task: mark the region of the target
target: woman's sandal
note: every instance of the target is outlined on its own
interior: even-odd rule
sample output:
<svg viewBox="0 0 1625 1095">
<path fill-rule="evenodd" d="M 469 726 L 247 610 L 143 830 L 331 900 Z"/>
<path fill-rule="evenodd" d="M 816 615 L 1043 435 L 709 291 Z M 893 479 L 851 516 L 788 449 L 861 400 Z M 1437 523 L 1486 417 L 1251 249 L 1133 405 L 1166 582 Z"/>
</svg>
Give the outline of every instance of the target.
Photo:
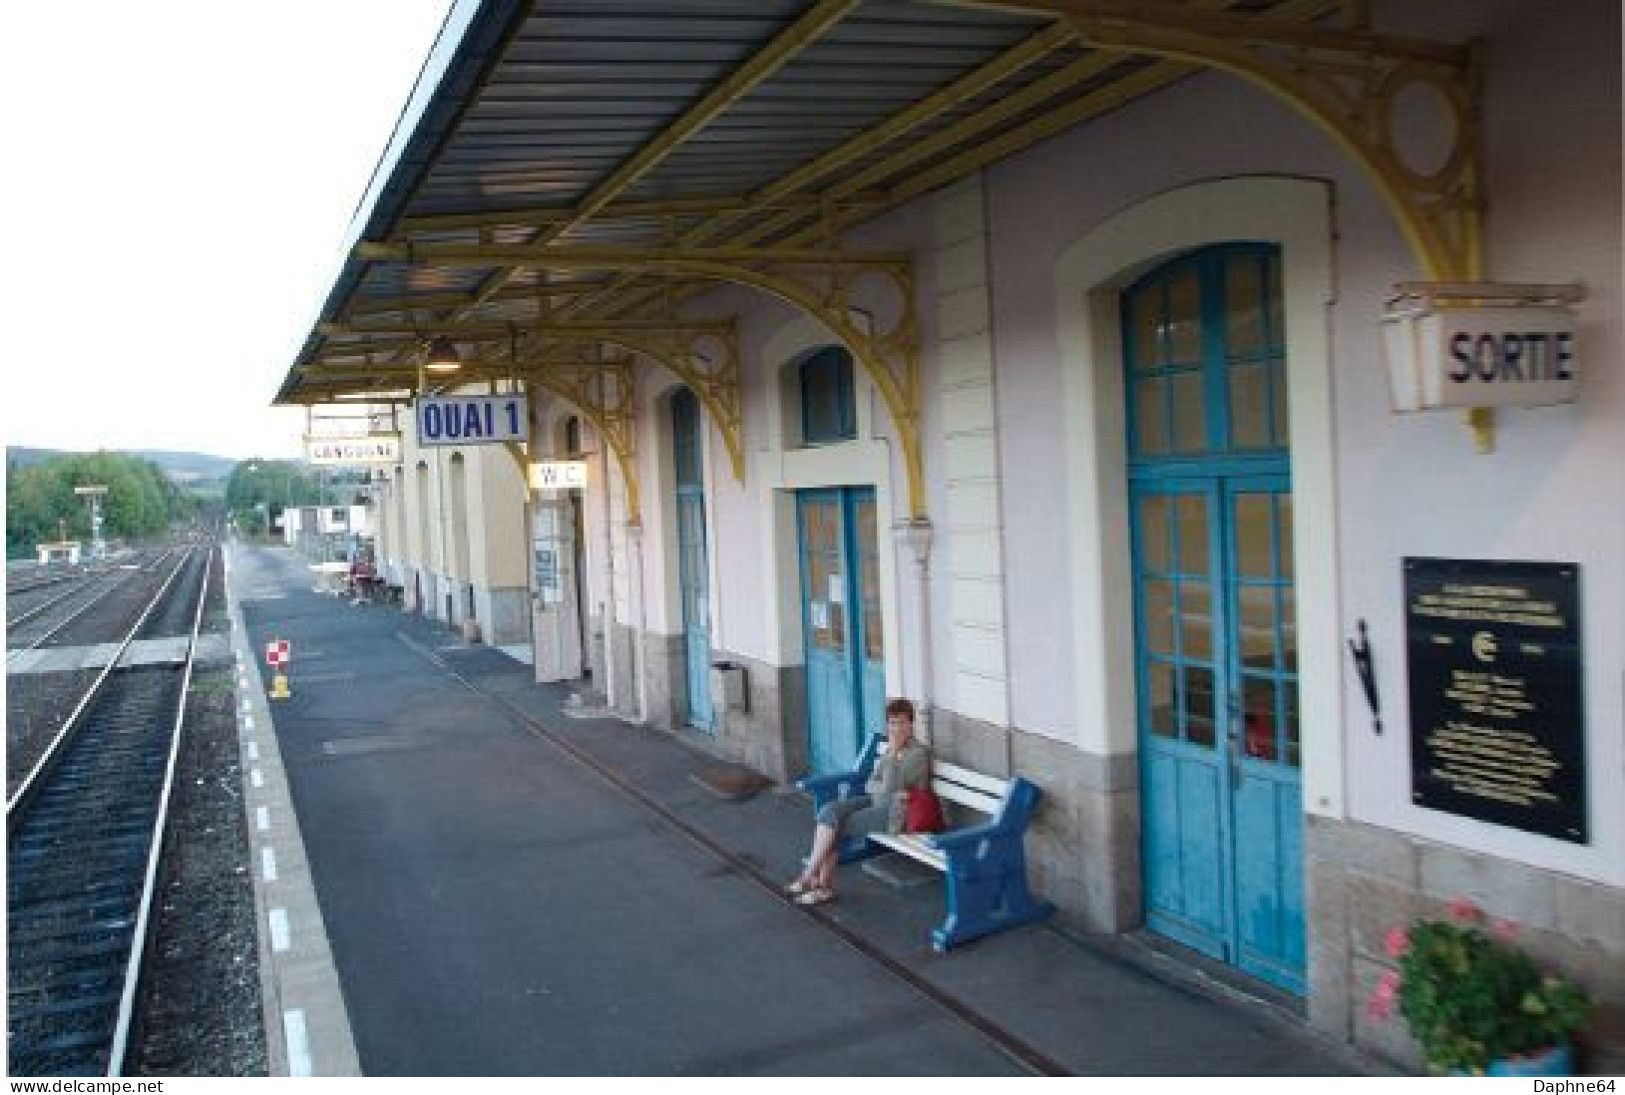
<svg viewBox="0 0 1625 1095">
<path fill-rule="evenodd" d="M 832 902 L 837 898 L 834 890 L 822 887 L 815 886 L 795 896 L 794 903 L 800 906 L 808 907 L 817 906 Z"/>
<path fill-rule="evenodd" d="M 782 892 L 789 897 L 796 898 L 816 888 L 816 884 L 813 880 L 806 878 L 797 878 L 783 887 Z"/>
</svg>

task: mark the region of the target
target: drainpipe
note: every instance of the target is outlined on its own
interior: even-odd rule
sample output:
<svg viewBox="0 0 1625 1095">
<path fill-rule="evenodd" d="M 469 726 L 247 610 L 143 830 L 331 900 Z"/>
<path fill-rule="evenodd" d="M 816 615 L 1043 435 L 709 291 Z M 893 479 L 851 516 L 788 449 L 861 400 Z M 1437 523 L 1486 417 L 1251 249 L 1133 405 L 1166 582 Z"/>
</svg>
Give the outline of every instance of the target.
<svg viewBox="0 0 1625 1095">
<path fill-rule="evenodd" d="M 603 691 L 605 702 L 613 706 L 621 684 L 615 671 L 614 636 L 616 614 L 615 573 L 613 554 L 612 494 L 610 480 L 610 460 L 608 439 L 600 436 L 603 471 L 601 476 L 604 535 L 604 563 L 606 600 L 600 615 L 604 638 L 604 646 L 602 651 L 604 676 Z"/>
<path fill-rule="evenodd" d="M 644 527 L 640 517 L 627 521 L 626 532 L 631 557 L 629 594 L 636 602 L 636 632 L 633 637 L 633 652 L 636 696 L 637 724 L 646 726 L 650 721 L 647 682 L 646 578 L 644 573 L 643 540 Z"/>
<path fill-rule="evenodd" d="M 916 621 L 920 658 L 917 688 L 920 719 L 919 732 L 922 740 L 929 745 L 934 744 L 932 687 L 933 669 L 929 576 L 929 560 L 933 537 L 933 527 L 929 519 L 922 516 L 895 524 L 894 530 L 907 546 L 913 559 L 916 584 Z"/>
</svg>

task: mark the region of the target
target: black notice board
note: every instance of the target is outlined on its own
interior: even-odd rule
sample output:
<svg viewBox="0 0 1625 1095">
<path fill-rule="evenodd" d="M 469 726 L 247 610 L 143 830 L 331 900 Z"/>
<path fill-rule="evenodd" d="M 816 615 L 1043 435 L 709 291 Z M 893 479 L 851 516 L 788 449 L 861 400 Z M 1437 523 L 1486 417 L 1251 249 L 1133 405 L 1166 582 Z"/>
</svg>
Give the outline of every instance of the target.
<svg viewBox="0 0 1625 1095">
<path fill-rule="evenodd" d="M 1408 558 L 1404 559 L 1413 801 L 1418 805 L 1579 843 L 1588 843 L 1578 580 L 1577 564 Z"/>
</svg>

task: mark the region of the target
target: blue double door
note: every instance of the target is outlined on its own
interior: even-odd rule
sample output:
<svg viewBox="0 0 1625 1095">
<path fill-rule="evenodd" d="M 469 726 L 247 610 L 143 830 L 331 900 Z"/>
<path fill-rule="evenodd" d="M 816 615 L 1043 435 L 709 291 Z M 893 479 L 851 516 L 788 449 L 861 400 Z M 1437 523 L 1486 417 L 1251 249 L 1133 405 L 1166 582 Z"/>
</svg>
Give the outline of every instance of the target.
<svg viewBox="0 0 1625 1095">
<path fill-rule="evenodd" d="M 1291 992 L 1305 991 L 1305 943 L 1296 614 L 1285 363 L 1278 251 L 1265 245 L 1244 244 L 1196 251 L 1150 274 L 1124 294 L 1124 331 L 1142 795 L 1142 846 L 1147 924 L 1151 929 Z"/>
<path fill-rule="evenodd" d="M 1286 989 L 1303 990 L 1302 815 L 1294 610 L 1290 551 L 1291 497 L 1283 476 L 1175 478 L 1136 486 L 1133 495 L 1136 576 L 1147 919 L 1151 928 Z"/>
<path fill-rule="evenodd" d="M 884 643 L 879 586 L 877 508 L 872 487 L 841 487 L 797 492 L 797 517 L 801 580 L 801 602 L 806 668 L 809 762 L 813 771 L 819 774 L 852 769 L 865 736 L 883 730 L 885 694 Z"/>
</svg>

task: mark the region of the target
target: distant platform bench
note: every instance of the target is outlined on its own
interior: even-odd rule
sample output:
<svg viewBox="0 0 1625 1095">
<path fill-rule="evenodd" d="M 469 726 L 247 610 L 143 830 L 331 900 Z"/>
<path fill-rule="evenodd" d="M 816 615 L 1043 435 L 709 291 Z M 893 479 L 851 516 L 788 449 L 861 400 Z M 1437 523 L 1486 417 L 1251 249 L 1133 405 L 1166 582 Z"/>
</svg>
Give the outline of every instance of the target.
<svg viewBox="0 0 1625 1095">
<path fill-rule="evenodd" d="M 944 873 L 946 917 L 932 932 L 932 946 L 939 952 L 976 938 L 1048 917 L 1055 911 L 1053 905 L 1031 895 L 1027 884 L 1024 842 L 1025 831 L 1041 796 L 1040 788 L 1023 778 L 1001 779 L 934 759 L 931 785 L 953 820 L 968 810 L 986 819 L 935 834 L 868 834 L 846 838 L 840 850 L 840 862 L 852 862 L 890 849 Z M 878 756 L 884 751 L 884 737 L 871 736 L 851 772 L 804 778 L 797 785 L 812 795 L 814 815 L 830 802 L 861 794 Z"/>
</svg>

